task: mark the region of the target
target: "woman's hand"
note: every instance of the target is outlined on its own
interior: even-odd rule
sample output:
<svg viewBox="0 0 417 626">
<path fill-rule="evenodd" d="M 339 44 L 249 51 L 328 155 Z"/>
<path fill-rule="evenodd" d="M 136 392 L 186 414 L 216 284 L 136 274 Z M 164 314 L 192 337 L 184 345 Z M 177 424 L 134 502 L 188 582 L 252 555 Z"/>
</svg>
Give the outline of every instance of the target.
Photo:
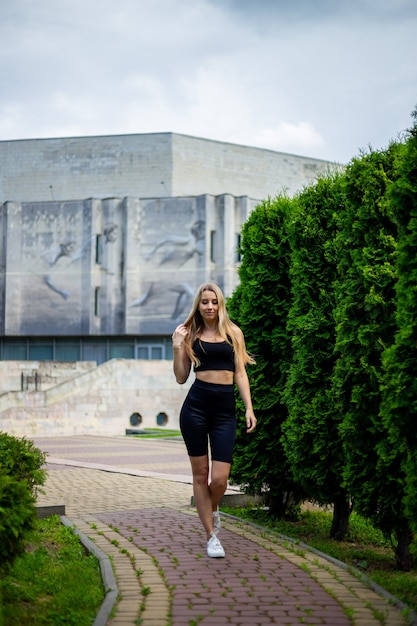
<svg viewBox="0 0 417 626">
<path fill-rule="evenodd" d="M 182 347 L 183 344 L 186 336 L 188 335 L 188 330 L 183 323 L 177 326 L 172 335 L 173 347 L 176 348 Z"/>
<path fill-rule="evenodd" d="M 173 368 L 176 379 L 179 384 L 184 384 L 189 377 L 191 366 L 191 361 L 187 354 L 184 341 L 189 331 L 183 324 L 180 324 L 174 331 L 172 335 L 173 349 Z"/>
<path fill-rule="evenodd" d="M 246 412 L 246 417 L 247 433 L 253 432 L 256 428 L 257 420 L 252 409 L 247 409 Z"/>
</svg>

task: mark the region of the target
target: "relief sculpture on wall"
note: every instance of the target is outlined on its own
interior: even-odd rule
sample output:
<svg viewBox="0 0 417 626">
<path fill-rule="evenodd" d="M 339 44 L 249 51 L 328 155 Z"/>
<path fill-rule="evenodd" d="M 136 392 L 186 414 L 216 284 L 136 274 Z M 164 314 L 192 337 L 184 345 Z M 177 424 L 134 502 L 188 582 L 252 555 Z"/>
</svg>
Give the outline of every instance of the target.
<svg viewBox="0 0 417 626">
<path fill-rule="evenodd" d="M 129 315 L 130 327 L 134 327 L 134 321 L 139 333 L 171 333 L 173 326 L 188 313 L 198 282 L 201 278 L 204 265 L 205 241 L 205 219 L 196 219 L 195 208 L 191 202 L 182 206 L 182 211 L 172 212 L 172 204 L 158 205 L 157 209 L 159 214 L 157 219 L 154 205 L 142 214 L 141 222 L 142 232 L 146 232 L 146 241 L 142 242 L 140 258 L 140 283 L 141 290 L 131 301 L 128 306 L 131 311 Z"/>
<path fill-rule="evenodd" d="M 83 335 L 98 334 L 167 335 L 189 313 L 196 287 L 209 277 L 206 246 L 206 202 L 195 197 L 135 200 L 130 204 L 124 199 L 101 201 L 46 202 L 14 204 L 8 220 L 7 246 L 7 311 L 5 316 L 8 333 L 16 335 Z"/>
</svg>

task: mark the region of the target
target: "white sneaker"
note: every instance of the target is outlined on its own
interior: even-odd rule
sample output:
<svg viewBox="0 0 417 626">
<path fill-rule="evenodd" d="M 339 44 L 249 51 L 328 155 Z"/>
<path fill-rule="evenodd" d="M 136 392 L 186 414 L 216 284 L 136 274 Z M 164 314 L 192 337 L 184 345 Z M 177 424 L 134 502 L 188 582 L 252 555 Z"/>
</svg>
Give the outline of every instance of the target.
<svg viewBox="0 0 417 626">
<path fill-rule="evenodd" d="M 207 544 L 207 556 L 214 558 L 220 558 L 225 557 L 225 552 L 220 542 L 215 534 L 211 532 L 211 536 Z"/>
<path fill-rule="evenodd" d="M 220 513 L 218 507 L 217 510 L 213 512 L 213 523 L 214 531 L 216 535 L 220 532 L 221 526 Z"/>
</svg>

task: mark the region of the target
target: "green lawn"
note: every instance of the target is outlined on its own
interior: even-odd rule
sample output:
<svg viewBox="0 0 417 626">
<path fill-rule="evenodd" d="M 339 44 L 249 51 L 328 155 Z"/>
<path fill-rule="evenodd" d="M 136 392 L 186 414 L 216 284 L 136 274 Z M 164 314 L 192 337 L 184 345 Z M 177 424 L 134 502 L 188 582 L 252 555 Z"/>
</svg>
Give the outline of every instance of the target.
<svg viewBox="0 0 417 626">
<path fill-rule="evenodd" d="M 57 515 L 43 520 L 38 520 L 35 529 L 31 533 L 25 554 L 17 559 L 8 575 L 0 583 L 0 626 L 91 626 L 104 598 L 104 591 L 98 561 L 94 555 L 87 555 L 79 539 L 70 528 L 62 525 Z"/>
<path fill-rule="evenodd" d="M 182 438 L 180 430 L 171 430 L 163 428 L 155 428 L 153 429 L 143 430 L 142 434 L 134 434 L 127 436 L 130 438 L 158 438 L 156 439 L 165 438 Z"/>
</svg>

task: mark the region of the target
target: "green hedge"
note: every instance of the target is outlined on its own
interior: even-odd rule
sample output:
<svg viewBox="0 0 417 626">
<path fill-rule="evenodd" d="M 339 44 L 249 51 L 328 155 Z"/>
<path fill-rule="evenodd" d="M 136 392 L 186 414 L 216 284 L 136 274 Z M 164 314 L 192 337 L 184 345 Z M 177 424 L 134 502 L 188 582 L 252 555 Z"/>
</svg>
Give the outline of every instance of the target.
<svg viewBox="0 0 417 626">
<path fill-rule="evenodd" d="M 47 473 L 43 467 L 46 455 L 42 452 L 30 441 L 24 438 L 18 438 L 0 431 L 0 574 L 6 573 L 16 557 L 24 552 L 26 535 L 33 527 L 36 517 L 36 509 L 35 505 L 38 488 L 45 483 Z"/>
</svg>

